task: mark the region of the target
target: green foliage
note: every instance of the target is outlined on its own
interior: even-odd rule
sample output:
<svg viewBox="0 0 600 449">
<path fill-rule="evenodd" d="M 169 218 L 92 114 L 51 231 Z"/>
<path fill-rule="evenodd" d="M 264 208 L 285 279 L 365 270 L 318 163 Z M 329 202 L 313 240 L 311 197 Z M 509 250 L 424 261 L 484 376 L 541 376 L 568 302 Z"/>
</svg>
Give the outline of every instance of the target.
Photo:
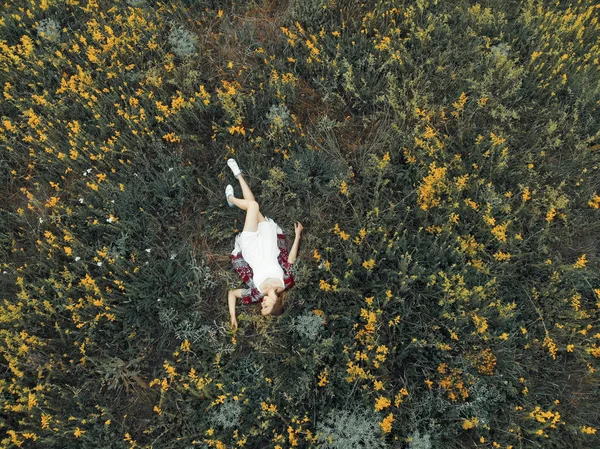
<svg viewBox="0 0 600 449">
<path fill-rule="evenodd" d="M 317 428 L 319 433 L 319 447 L 330 449 L 353 449 L 359 447 L 371 449 L 386 447 L 380 437 L 380 432 L 377 419 L 373 414 L 358 408 L 353 410 L 332 410 L 328 413 L 323 421 L 317 423 Z"/>
<path fill-rule="evenodd" d="M 418 430 L 410 436 L 411 441 L 409 443 L 409 449 L 432 449 L 433 447 L 431 442 L 431 438 L 430 434 L 426 433 L 425 432 L 422 436 Z"/>
<path fill-rule="evenodd" d="M 312 314 L 304 314 L 293 318 L 292 325 L 295 331 L 301 336 L 310 340 L 315 340 L 318 336 L 323 326 L 322 320 L 319 316 Z"/>
<path fill-rule="evenodd" d="M 226 429 L 232 427 L 236 427 L 239 425 L 239 421 L 242 410 L 238 400 L 229 399 L 222 403 L 213 414 L 210 419 L 211 424 L 215 426 L 220 426 Z"/>
<path fill-rule="evenodd" d="M 0 447 L 97 448 L 285 447 L 532 448 L 597 447 L 599 439 L 600 279 L 599 272 L 600 138 L 597 5 L 588 0 L 573 4 L 531 0 L 518 7 L 513 3 L 304 1 L 278 2 L 188 1 L 170 4 L 150 1 L 98 2 L 5 3 L 1 21 L 0 184 L 0 294 Z M 244 228 L 244 212 L 225 205 L 224 188 L 229 183 L 241 192 L 225 161 L 236 158 L 265 215 L 279 223 L 291 247 L 294 221 L 302 221 L 304 230 L 284 315 L 266 319 L 253 307 L 237 306 L 239 327 L 234 333 L 228 325 L 227 290 L 243 287 L 229 259 L 234 237 Z"/>
<path fill-rule="evenodd" d="M 168 39 L 169 44 L 171 45 L 174 53 L 179 57 L 184 58 L 193 55 L 195 51 L 195 46 L 197 45 L 198 37 L 193 33 L 187 30 L 182 25 L 176 28 L 173 28 L 170 33 Z"/>
<path fill-rule="evenodd" d="M 60 35 L 59 24 L 52 18 L 48 18 L 41 20 L 37 29 L 38 36 L 43 39 L 47 39 L 50 41 L 57 41 L 60 39 Z"/>
</svg>

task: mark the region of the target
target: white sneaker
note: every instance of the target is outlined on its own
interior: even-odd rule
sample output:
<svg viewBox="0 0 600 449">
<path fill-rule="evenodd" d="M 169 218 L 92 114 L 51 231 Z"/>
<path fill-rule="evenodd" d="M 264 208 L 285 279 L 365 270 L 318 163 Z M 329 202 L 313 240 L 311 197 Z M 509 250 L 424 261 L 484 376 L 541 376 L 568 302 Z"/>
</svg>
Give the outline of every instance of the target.
<svg viewBox="0 0 600 449">
<path fill-rule="evenodd" d="M 230 207 L 232 207 L 235 205 L 228 200 L 229 195 L 233 195 L 234 194 L 234 190 L 232 185 L 228 184 L 230 185 L 227 185 L 225 190 L 227 202 Z"/>
<path fill-rule="evenodd" d="M 237 179 L 237 177 L 241 172 L 241 171 L 235 159 L 231 158 L 227 160 L 227 164 L 231 169 L 233 173 L 233 174 Z"/>
</svg>

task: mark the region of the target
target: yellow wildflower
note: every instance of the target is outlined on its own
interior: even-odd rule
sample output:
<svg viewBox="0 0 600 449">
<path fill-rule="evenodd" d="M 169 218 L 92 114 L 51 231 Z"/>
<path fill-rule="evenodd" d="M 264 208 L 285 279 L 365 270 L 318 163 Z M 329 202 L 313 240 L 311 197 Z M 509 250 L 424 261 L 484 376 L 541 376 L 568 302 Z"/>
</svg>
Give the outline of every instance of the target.
<svg viewBox="0 0 600 449">
<path fill-rule="evenodd" d="M 375 411 L 379 411 L 390 406 L 391 402 L 388 398 L 381 396 L 376 400 L 375 407 Z"/>
<path fill-rule="evenodd" d="M 363 262 L 362 266 L 368 270 L 372 270 L 375 265 L 375 260 L 371 258 L 371 259 L 368 260 Z"/>
<path fill-rule="evenodd" d="M 392 424 L 393 421 L 395 421 L 391 412 L 380 424 L 381 427 L 383 432 L 387 433 L 391 432 Z"/>
<path fill-rule="evenodd" d="M 340 193 L 346 196 L 348 196 L 348 190 L 347 185 L 345 181 L 346 180 L 343 180 L 340 185 L 339 192 L 340 190 Z"/>
<path fill-rule="evenodd" d="M 575 264 L 573 264 L 573 268 L 580 269 L 578 268 L 583 268 L 585 267 L 587 263 L 586 254 L 583 254 L 583 255 L 579 257 Z"/>
<path fill-rule="evenodd" d="M 462 424 L 463 429 L 467 430 L 478 426 L 479 422 L 478 418 L 477 417 L 473 417 L 470 419 L 466 419 L 468 420 L 463 421 L 463 426 Z"/>
</svg>

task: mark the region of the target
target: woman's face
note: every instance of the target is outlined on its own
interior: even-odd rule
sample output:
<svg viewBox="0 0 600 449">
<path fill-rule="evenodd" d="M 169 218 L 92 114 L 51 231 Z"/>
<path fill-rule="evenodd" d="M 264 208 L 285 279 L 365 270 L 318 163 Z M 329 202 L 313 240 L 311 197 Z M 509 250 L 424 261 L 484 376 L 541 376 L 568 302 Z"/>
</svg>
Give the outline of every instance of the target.
<svg viewBox="0 0 600 449">
<path fill-rule="evenodd" d="M 261 305 L 261 314 L 267 316 L 272 310 L 273 306 L 276 302 L 278 298 L 278 294 L 284 290 L 278 286 L 277 288 L 273 288 L 269 289 L 267 295 L 264 296 Z"/>
</svg>

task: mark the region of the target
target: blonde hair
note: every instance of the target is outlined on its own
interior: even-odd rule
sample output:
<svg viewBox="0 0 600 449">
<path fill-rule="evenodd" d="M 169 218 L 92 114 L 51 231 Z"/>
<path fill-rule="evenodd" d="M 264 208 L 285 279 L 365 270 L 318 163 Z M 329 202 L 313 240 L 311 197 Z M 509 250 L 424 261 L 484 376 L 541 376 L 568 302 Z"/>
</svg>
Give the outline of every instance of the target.
<svg viewBox="0 0 600 449">
<path fill-rule="evenodd" d="M 277 299 L 272 308 L 271 312 L 267 315 L 265 316 L 279 316 L 284 312 L 287 293 L 288 293 L 287 290 L 283 290 L 282 292 L 277 295 Z"/>
</svg>

